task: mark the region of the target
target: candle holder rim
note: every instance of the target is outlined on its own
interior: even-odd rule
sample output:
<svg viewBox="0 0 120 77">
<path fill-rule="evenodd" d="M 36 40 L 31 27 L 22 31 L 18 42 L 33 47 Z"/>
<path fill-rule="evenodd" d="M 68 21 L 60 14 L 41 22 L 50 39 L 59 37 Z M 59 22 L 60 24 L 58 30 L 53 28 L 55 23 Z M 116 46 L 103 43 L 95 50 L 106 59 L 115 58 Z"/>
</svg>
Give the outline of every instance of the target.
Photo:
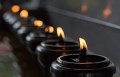
<svg viewBox="0 0 120 77">
<path fill-rule="evenodd" d="M 43 40 L 44 42 L 44 39 L 48 38 L 48 40 L 51 39 L 57 39 L 57 37 L 55 36 L 47 36 L 44 32 L 42 36 L 42 34 L 37 35 L 33 35 L 35 34 L 31 32 L 32 33 L 29 33 L 26 37 L 27 42 L 28 41 L 32 41 L 33 40 L 34 42 L 35 38 L 37 40 L 41 40 L 39 41 Z M 28 37 L 29 39 L 30 40 L 27 39 Z"/>
<path fill-rule="evenodd" d="M 36 31 L 29 33 L 30 36 L 31 34 L 33 35 L 36 36 L 36 34 L 37 34 L 37 36 L 39 35 L 40 38 L 42 35 L 44 35 L 44 37 L 47 37 L 47 34 L 44 32 L 43 31 Z M 54 35 L 55 33 L 49 33 Z M 57 36 L 54 36 L 54 37 L 57 37 Z M 38 34 L 37 33 L 38 33 Z"/>
<path fill-rule="evenodd" d="M 50 45 L 46 43 L 56 43 L 60 40 L 54 39 L 56 40 L 48 40 L 41 42 L 41 46 L 46 46 L 53 47 L 57 45 Z M 65 40 L 66 43 L 70 43 L 74 45 L 63 45 L 65 46 L 61 45 L 56 46 L 58 47 L 69 47 L 78 46 L 80 45 L 76 42 L 72 41 L 68 40 L 70 41 Z"/>
<path fill-rule="evenodd" d="M 93 63 L 79 63 L 75 62 L 77 63 L 73 62 L 69 62 L 61 60 L 61 59 L 63 56 L 61 56 L 57 58 L 57 61 L 60 63 L 65 63 L 74 64 L 78 65 L 78 64 L 82 65 L 87 64 L 91 64 L 92 66 Z M 109 62 L 109 59 L 106 57 L 102 55 L 97 55 L 89 54 L 87 55 L 100 57 L 105 59 L 105 60 L 98 62 L 94 62 L 94 65 L 95 64 L 104 63 L 105 62 Z M 70 54 L 66 55 L 65 54 L 64 57 L 67 56 L 76 55 L 80 55 L 78 54 Z"/>
<path fill-rule="evenodd" d="M 64 52 L 71 52 L 75 51 L 80 52 L 80 49 L 76 49 L 69 51 L 71 50 L 65 50 L 57 49 L 59 50 L 55 49 L 45 49 L 45 51 L 56 52 L 61 52 L 59 53 Z M 37 46 L 36 49 L 38 52 L 42 52 L 38 49 L 40 48 L 41 50 L 41 46 Z M 62 48 L 62 47 L 61 46 L 61 48 Z"/>
</svg>

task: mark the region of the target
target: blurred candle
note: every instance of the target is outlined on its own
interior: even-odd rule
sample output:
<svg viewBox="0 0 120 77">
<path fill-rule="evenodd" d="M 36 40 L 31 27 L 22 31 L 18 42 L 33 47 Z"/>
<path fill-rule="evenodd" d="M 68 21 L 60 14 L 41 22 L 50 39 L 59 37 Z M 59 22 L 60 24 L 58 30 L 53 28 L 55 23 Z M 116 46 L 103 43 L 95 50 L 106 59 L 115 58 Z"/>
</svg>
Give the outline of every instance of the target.
<svg viewBox="0 0 120 77">
<path fill-rule="evenodd" d="M 25 19 L 28 18 L 28 14 L 29 15 L 27 10 L 22 10 L 20 13 L 20 17 Z"/>
<path fill-rule="evenodd" d="M 18 18 L 18 14 L 20 10 L 20 6 L 18 5 L 13 5 L 10 10 L 11 11 L 7 11 L 7 12 L 3 14 L 3 18 L 6 23 L 8 23 L 8 25 L 12 25 L 14 22 L 15 24 L 15 22 Z"/>
<path fill-rule="evenodd" d="M 14 13 L 18 13 L 20 10 L 20 6 L 16 5 L 14 5 L 11 7 L 11 11 Z"/>
</svg>

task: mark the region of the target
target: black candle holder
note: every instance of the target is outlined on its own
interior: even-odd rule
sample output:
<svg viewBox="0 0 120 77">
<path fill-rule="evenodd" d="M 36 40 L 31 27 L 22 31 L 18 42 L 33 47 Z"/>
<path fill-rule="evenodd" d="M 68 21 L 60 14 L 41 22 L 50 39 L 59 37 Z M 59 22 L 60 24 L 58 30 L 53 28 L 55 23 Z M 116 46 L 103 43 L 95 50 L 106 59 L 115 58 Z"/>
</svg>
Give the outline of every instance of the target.
<svg viewBox="0 0 120 77">
<path fill-rule="evenodd" d="M 14 24 L 18 18 L 17 15 L 18 14 L 12 14 L 11 12 L 7 12 L 3 14 L 3 17 L 4 21 L 10 25 Z"/>
<path fill-rule="evenodd" d="M 57 35 L 55 34 L 57 33 L 46 33 L 42 30 L 38 31 L 31 32 L 29 35 L 26 36 L 26 41 L 27 45 L 30 49 L 29 50 L 33 53 L 35 53 L 36 46 L 38 45 L 43 41 L 53 39 L 58 39 Z"/>
<path fill-rule="evenodd" d="M 25 26 L 19 27 L 21 28 L 17 30 L 17 34 L 21 37 L 19 38 L 23 38 L 21 39 L 25 41 L 26 36 L 31 32 L 39 30 L 39 28 L 35 26 L 31 25 L 32 26 L 28 25 L 30 26 Z"/>
<path fill-rule="evenodd" d="M 56 60 L 59 56 L 66 54 L 72 54 L 79 53 L 79 47 L 78 43 L 71 41 L 64 41 L 64 44 L 62 45 L 59 44 L 59 40 L 48 40 L 43 42 L 38 46 L 37 47 L 37 52 L 38 58 L 40 65 L 42 65 L 44 68 L 49 69 L 50 66 L 52 62 Z"/>
<path fill-rule="evenodd" d="M 84 63 L 83 61 L 83 63 L 75 62 L 75 58 L 76 60 L 79 56 L 79 54 L 75 54 L 73 55 L 67 55 L 61 56 L 54 62 L 53 63 L 51 66 L 51 72 L 53 77 L 113 77 L 113 75 L 115 72 L 116 71 L 115 66 L 108 58 L 103 56 L 97 55 L 88 55 L 84 56 L 87 58 L 85 58 L 87 62 Z"/>
</svg>

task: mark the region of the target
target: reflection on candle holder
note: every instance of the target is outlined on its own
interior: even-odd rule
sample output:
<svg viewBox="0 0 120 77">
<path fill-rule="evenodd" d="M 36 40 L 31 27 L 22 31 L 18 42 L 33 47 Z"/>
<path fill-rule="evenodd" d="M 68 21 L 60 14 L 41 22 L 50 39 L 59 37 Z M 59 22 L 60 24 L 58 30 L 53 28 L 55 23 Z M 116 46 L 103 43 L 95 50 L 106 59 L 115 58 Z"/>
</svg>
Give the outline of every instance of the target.
<svg viewBox="0 0 120 77">
<path fill-rule="evenodd" d="M 15 22 L 18 18 L 18 14 L 20 10 L 20 6 L 16 5 L 13 5 L 11 8 L 11 10 L 7 12 L 4 14 L 3 13 L 3 18 L 5 21 L 6 22 L 10 25 L 14 24 Z"/>
<path fill-rule="evenodd" d="M 73 55 L 67 55 L 61 56 L 51 65 L 51 69 L 52 75 L 54 77 L 113 77 L 113 75 L 115 72 L 116 71 L 115 66 L 108 58 L 103 56 L 97 55 L 87 55 L 85 56 L 86 62 L 76 62 L 75 58 L 76 60 L 79 56 L 79 54 L 75 54 Z"/>
<path fill-rule="evenodd" d="M 34 25 L 29 26 L 31 25 L 27 26 L 25 26 L 19 27 L 21 28 L 17 30 L 17 34 L 23 39 L 21 40 L 25 40 L 26 36 L 31 32 L 39 30 L 37 29 L 39 28 L 32 26 Z"/>
</svg>

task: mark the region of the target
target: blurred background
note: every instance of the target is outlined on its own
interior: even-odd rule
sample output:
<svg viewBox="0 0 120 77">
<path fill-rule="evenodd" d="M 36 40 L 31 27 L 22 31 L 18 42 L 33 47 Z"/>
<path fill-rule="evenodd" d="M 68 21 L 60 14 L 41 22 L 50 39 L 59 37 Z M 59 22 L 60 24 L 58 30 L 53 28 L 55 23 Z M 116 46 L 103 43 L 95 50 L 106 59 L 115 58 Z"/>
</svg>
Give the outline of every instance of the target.
<svg viewBox="0 0 120 77">
<path fill-rule="evenodd" d="M 1 11 L 0 14 L 2 17 L 2 11 L 3 13 L 4 9 L 9 9 L 9 7 L 13 4 L 19 4 L 20 6 L 29 10 L 31 15 L 35 16 L 39 19 L 43 20 L 46 24 L 63 27 L 64 30 L 66 35 L 77 41 L 78 41 L 78 38 L 81 37 L 85 38 L 88 44 L 88 48 L 93 52 L 97 54 L 100 54 L 108 57 L 115 63 L 117 67 L 117 71 L 119 72 L 120 66 L 120 27 L 120 8 L 119 10 L 120 4 L 120 0 L 0 0 L 0 7 Z"/>
</svg>

